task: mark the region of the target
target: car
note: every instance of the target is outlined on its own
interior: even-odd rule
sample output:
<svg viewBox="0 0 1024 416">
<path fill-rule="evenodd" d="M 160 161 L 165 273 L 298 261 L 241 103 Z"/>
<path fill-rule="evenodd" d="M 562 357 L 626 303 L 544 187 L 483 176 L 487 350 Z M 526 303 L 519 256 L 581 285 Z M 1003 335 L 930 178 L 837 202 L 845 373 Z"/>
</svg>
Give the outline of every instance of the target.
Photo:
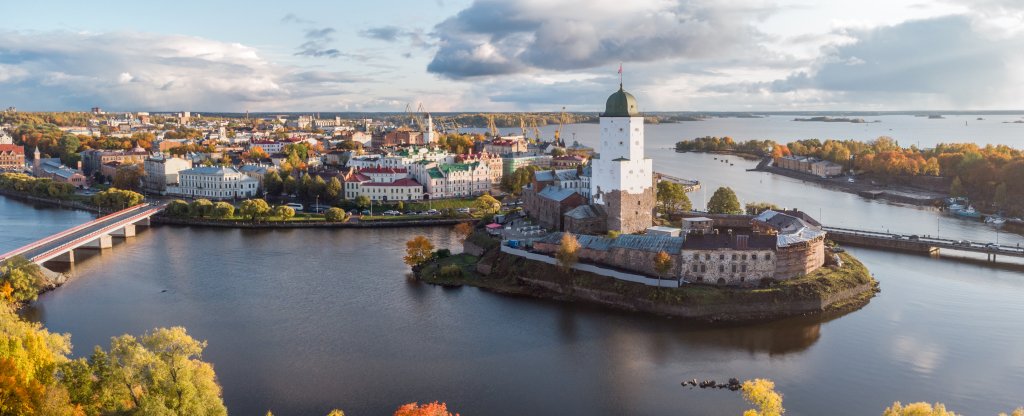
<svg viewBox="0 0 1024 416">
<path fill-rule="evenodd" d="M 470 208 L 460 208 L 456 211 L 460 213 L 465 213 L 467 214 L 471 212 Z"/>
<path fill-rule="evenodd" d="M 997 244 L 993 243 L 987 243 L 989 244 L 985 244 L 985 248 L 992 249 L 996 249 L 1000 247 Z"/>
<path fill-rule="evenodd" d="M 917 235 L 912 235 L 908 238 L 913 241 L 917 241 L 921 238 Z"/>
<path fill-rule="evenodd" d="M 383 212 L 383 215 L 388 216 L 397 216 L 402 214 L 398 211 L 394 210 L 388 210 Z"/>
<path fill-rule="evenodd" d="M 288 203 L 284 205 L 297 211 L 301 211 L 303 210 L 303 206 L 302 204 L 294 203 Z"/>
<path fill-rule="evenodd" d="M 426 210 L 426 215 L 439 215 L 440 213 L 441 212 L 435 209 L 431 209 L 427 211 Z"/>
<path fill-rule="evenodd" d="M 362 210 L 360 214 L 363 215 L 369 215 L 371 214 L 370 210 Z"/>
</svg>

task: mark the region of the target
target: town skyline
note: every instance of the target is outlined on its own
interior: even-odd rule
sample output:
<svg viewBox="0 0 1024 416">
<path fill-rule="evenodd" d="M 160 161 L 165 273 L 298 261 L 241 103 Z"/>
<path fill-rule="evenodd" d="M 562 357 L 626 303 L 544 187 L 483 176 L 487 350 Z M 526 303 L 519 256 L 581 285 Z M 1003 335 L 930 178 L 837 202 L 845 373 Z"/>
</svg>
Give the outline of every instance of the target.
<svg viewBox="0 0 1024 416">
<path fill-rule="evenodd" d="M 112 111 L 279 112 L 401 112 L 410 102 L 432 112 L 499 111 L 597 111 L 606 90 L 618 83 L 617 69 L 622 63 L 626 88 L 647 97 L 642 111 L 803 111 L 1018 110 L 1024 78 L 1013 70 L 1022 59 L 1012 52 L 1024 44 L 1024 6 L 1010 1 L 874 2 L 742 2 L 640 1 L 624 6 L 615 2 L 503 2 L 481 1 L 406 2 L 386 5 L 252 2 L 245 7 L 180 2 L 174 9 L 140 4 L 112 13 L 109 7 L 64 2 L 23 5 L 7 12 L 10 24 L 0 37 L 0 104 L 24 111 L 84 111 L 96 106 Z"/>
</svg>

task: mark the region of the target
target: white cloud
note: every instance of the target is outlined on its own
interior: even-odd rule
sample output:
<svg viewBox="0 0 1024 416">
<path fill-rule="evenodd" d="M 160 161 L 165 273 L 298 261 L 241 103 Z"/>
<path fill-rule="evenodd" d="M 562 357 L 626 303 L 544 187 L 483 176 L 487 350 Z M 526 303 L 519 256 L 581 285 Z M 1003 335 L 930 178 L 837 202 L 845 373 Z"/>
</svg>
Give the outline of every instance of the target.
<svg viewBox="0 0 1024 416">
<path fill-rule="evenodd" d="M 40 33 L 0 32 L 0 100 L 21 107 L 47 110 L 87 108 L 96 105 L 114 109 L 152 109 L 157 110 L 196 109 L 223 111 L 253 109 L 286 109 L 300 103 L 336 104 L 339 100 L 331 95 L 344 94 L 351 83 L 372 81 L 330 71 L 310 71 L 275 64 L 262 58 L 256 49 L 239 43 L 220 42 L 197 37 L 129 32 L 105 33 L 76 33 L 63 31 Z"/>
</svg>

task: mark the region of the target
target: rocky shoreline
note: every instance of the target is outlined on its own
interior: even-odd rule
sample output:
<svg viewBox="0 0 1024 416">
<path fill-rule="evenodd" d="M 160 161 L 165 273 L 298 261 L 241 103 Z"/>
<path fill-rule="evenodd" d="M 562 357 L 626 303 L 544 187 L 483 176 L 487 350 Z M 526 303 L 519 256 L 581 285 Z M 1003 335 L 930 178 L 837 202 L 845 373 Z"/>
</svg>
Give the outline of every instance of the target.
<svg viewBox="0 0 1024 416">
<path fill-rule="evenodd" d="M 827 266 L 807 277 L 807 284 L 781 284 L 772 289 L 727 288 L 708 285 L 689 285 L 678 288 L 657 288 L 616 280 L 609 289 L 607 283 L 615 279 L 578 271 L 567 274 L 551 265 L 500 252 L 495 248 L 486 248 L 467 242 L 466 253 L 478 252 L 482 255 L 463 254 L 455 260 L 440 260 L 414 268 L 414 277 L 426 283 L 449 287 L 467 285 L 502 294 L 531 297 L 566 302 L 582 302 L 621 310 L 710 322 L 754 322 L 775 320 L 791 316 L 848 313 L 865 306 L 878 291 L 878 284 L 857 259 L 843 253 L 846 269 L 831 269 Z M 464 273 L 457 277 L 442 277 L 438 271 L 449 263 L 461 266 Z"/>
</svg>

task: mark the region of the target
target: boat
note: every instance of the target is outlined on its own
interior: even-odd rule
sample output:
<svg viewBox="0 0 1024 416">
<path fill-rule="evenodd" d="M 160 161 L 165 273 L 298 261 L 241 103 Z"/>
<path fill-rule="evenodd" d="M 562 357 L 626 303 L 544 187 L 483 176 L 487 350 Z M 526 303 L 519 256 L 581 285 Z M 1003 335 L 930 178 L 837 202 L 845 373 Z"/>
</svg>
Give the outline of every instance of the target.
<svg viewBox="0 0 1024 416">
<path fill-rule="evenodd" d="M 854 181 L 856 180 L 852 177 L 848 177 L 847 180 L 847 182 L 852 183 L 856 182 Z"/>
<path fill-rule="evenodd" d="M 976 211 L 972 206 L 968 206 L 965 208 L 954 210 L 952 207 L 952 205 L 950 210 L 952 214 L 958 216 L 968 218 L 980 218 L 981 214 Z"/>
<path fill-rule="evenodd" d="M 999 216 L 989 216 L 985 218 L 985 223 L 990 224 L 996 226 L 1001 226 L 1006 223 L 1006 219 L 1003 218 Z"/>
</svg>

